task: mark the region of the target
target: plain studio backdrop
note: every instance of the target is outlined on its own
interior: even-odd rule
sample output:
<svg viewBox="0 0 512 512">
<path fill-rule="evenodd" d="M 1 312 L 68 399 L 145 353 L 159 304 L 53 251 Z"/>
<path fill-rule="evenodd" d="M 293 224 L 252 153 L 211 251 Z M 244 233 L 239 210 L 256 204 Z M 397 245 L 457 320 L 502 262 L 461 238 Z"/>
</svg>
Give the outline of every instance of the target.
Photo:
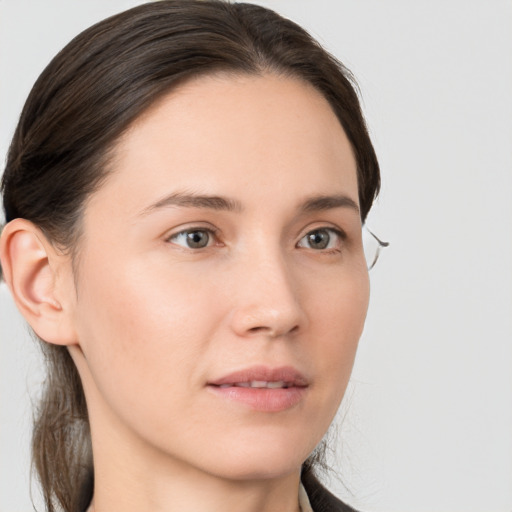
<svg viewBox="0 0 512 512">
<path fill-rule="evenodd" d="M 503 0 L 270 0 L 260 2 L 295 20 L 306 28 L 355 73 L 361 87 L 363 105 L 382 168 L 383 186 L 381 196 L 367 224 L 390 245 L 371 274 L 372 295 L 366 328 L 361 342 L 348 396 L 331 444 L 336 447 L 330 485 L 341 496 L 363 512 L 501 512 L 512 511 L 512 2 Z M 52 56 L 82 29 L 105 17 L 142 2 L 133 0 L 0 0 L 0 154 L 4 157 L 20 111 L 33 82 Z M 32 399 L 36 397 L 42 377 L 40 356 L 3 283 L 0 290 L 0 512 L 30 512 L 29 445 Z M 40 503 L 37 485 L 31 485 L 34 501 Z"/>
</svg>

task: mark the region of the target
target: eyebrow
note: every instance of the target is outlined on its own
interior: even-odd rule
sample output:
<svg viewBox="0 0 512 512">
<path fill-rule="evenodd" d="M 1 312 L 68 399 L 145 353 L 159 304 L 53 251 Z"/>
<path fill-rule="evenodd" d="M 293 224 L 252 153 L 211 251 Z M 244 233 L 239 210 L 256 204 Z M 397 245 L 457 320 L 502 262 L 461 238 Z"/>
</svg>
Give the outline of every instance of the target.
<svg viewBox="0 0 512 512">
<path fill-rule="evenodd" d="M 300 206 L 300 210 L 305 213 L 328 210 L 338 208 L 348 208 L 353 210 L 358 214 L 360 214 L 360 210 L 358 204 L 353 199 L 346 195 L 340 194 L 336 195 L 319 195 L 308 199 Z"/>
<path fill-rule="evenodd" d="M 213 195 L 203 195 L 192 193 L 185 193 L 177 192 L 164 197 L 148 207 L 142 210 L 140 215 L 144 216 L 158 209 L 170 207 L 180 207 L 208 209 L 222 211 L 239 212 L 243 211 L 243 207 L 241 203 L 235 199 Z M 340 194 L 336 195 L 319 195 L 308 198 L 299 206 L 300 213 L 309 213 L 328 210 L 338 208 L 348 208 L 354 210 L 358 215 L 360 212 L 359 207 L 353 199 L 346 195 Z"/>
<path fill-rule="evenodd" d="M 150 213 L 155 210 L 170 207 L 180 207 L 197 208 L 241 212 L 243 208 L 239 201 L 219 196 L 209 195 L 200 195 L 192 193 L 181 193 L 177 192 L 169 195 L 157 201 L 157 202 L 142 210 L 141 215 L 145 215 Z"/>
</svg>

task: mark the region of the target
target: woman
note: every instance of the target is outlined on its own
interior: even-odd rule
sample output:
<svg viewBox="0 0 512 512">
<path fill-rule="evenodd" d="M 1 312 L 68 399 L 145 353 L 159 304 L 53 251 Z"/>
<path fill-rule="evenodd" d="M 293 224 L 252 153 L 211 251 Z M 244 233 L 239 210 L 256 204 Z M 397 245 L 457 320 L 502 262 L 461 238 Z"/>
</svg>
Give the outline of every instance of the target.
<svg viewBox="0 0 512 512">
<path fill-rule="evenodd" d="M 99 23 L 76 37 L 45 69 L 28 98 L 10 148 L 2 185 L 6 221 L 0 251 L 5 279 L 20 310 L 42 342 L 48 365 L 48 379 L 33 436 L 33 453 L 48 511 L 169 510 L 352 510 L 327 492 L 314 477 L 315 450 L 332 420 L 346 388 L 368 304 L 368 279 L 361 228 L 379 188 L 379 169 L 349 73 L 298 26 L 259 6 L 211 1 L 168 1 L 142 5 Z"/>
</svg>

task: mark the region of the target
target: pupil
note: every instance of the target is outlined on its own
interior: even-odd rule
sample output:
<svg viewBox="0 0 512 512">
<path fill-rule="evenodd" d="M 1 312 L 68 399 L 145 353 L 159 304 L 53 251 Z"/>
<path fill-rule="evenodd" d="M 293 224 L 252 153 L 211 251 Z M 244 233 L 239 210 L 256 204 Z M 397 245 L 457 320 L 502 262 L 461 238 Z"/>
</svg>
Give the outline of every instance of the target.
<svg viewBox="0 0 512 512">
<path fill-rule="evenodd" d="M 194 231 L 187 234 L 187 242 L 190 248 L 201 248 L 206 246 L 208 242 L 209 238 L 208 234 L 203 231 Z"/>
<path fill-rule="evenodd" d="M 330 239 L 328 232 L 324 230 L 319 230 L 321 231 L 316 231 L 310 234 L 309 239 L 311 246 L 315 248 L 322 249 L 326 248 L 328 246 Z"/>
</svg>

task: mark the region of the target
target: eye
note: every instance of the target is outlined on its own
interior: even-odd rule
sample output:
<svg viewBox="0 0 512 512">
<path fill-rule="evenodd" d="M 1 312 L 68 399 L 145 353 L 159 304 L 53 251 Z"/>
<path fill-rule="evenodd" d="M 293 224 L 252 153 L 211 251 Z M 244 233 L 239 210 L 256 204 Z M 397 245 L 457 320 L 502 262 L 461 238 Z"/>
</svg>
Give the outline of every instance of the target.
<svg viewBox="0 0 512 512">
<path fill-rule="evenodd" d="M 340 249 L 341 242 L 345 237 L 342 232 L 332 228 L 319 228 L 321 229 L 316 229 L 309 232 L 298 242 L 297 247 L 306 248 L 317 250 L 331 250 Z"/>
<path fill-rule="evenodd" d="M 201 249 L 209 246 L 213 242 L 215 234 L 212 230 L 195 228 L 182 231 L 173 235 L 168 238 L 169 241 L 181 247 L 189 249 Z"/>
</svg>

